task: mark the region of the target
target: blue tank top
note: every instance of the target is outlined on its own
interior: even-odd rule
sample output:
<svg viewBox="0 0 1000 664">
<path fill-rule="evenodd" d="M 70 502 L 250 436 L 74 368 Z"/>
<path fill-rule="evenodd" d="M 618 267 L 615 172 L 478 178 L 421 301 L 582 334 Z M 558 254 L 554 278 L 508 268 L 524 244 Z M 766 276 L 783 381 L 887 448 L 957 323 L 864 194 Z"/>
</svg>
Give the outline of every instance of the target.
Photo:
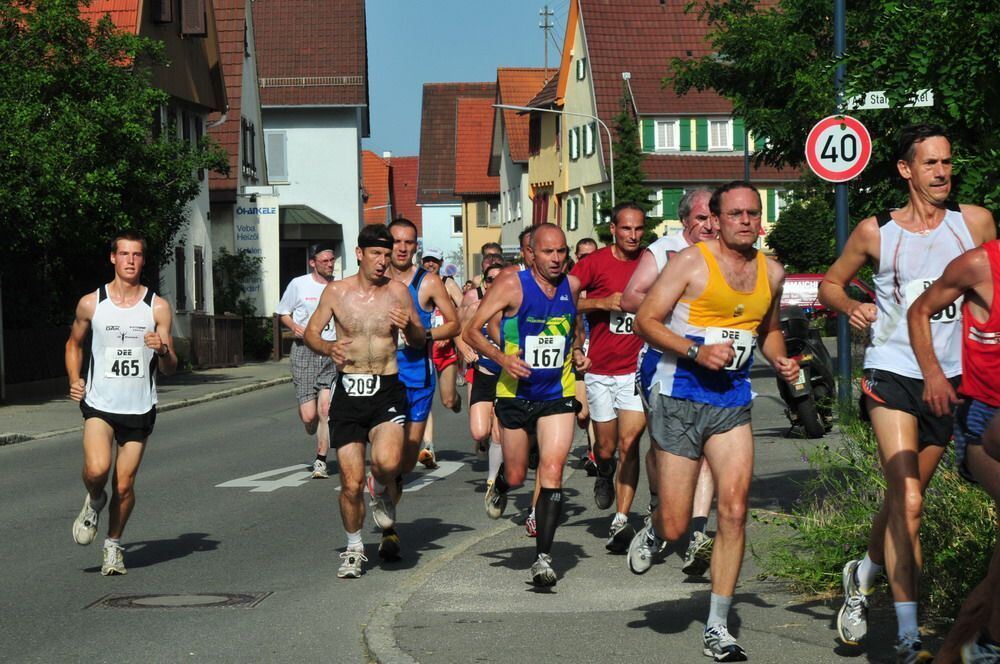
<svg viewBox="0 0 1000 664">
<path fill-rule="evenodd" d="M 501 347 L 506 355 L 521 354 L 523 360 L 531 366 L 531 375 L 525 379 L 518 379 L 505 371 L 501 372 L 497 388 L 497 398 L 518 398 L 533 401 L 546 401 L 575 396 L 575 381 L 571 360 L 576 310 L 568 278 L 563 278 L 551 300 L 546 296 L 536 282 L 530 270 L 519 272 L 523 301 L 515 316 L 503 318 L 501 322 Z"/>
<path fill-rule="evenodd" d="M 431 356 L 428 350 L 428 343 L 417 347 L 403 346 L 397 350 L 398 375 L 403 384 L 409 388 L 420 388 L 433 385 L 434 371 L 431 361 Z M 418 267 L 409 286 L 410 295 L 419 318 L 425 329 L 430 330 L 433 311 L 426 311 L 421 308 L 419 301 L 419 289 L 423 279 L 428 272 L 422 268 Z"/>
<path fill-rule="evenodd" d="M 500 365 L 485 355 L 479 354 L 479 359 L 476 361 L 479 367 L 495 375 L 499 374 L 502 371 Z M 492 344 L 496 345 L 492 338 L 490 336 L 486 325 L 484 325 L 481 331 L 484 337 Z"/>
</svg>

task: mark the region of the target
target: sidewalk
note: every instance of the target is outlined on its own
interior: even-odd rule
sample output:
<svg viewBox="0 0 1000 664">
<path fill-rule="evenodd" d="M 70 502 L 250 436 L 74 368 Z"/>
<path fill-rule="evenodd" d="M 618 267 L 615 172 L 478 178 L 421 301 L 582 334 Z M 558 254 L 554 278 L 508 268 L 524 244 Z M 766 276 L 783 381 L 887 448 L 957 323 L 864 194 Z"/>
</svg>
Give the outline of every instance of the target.
<svg viewBox="0 0 1000 664">
<path fill-rule="evenodd" d="M 197 371 L 189 371 L 158 379 L 158 413 L 257 390 L 291 381 L 288 358 L 276 362 L 247 363 L 241 366 Z M 71 432 L 82 429 L 82 418 L 78 403 L 66 397 L 28 400 L 0 406 L 0 445 L 14 444 Z"/>
</svg>

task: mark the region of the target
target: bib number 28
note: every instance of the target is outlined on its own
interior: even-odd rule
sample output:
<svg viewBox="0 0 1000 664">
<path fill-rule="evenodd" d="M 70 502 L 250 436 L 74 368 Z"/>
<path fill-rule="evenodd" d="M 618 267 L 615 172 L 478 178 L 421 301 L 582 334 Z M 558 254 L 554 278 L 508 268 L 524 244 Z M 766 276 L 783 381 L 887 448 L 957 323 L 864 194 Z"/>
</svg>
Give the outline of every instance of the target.
<svg viewBox="0 0 1000 664">
<path fill-rule="evenodd" d="M 634 327 L 635 315 L 630 313 L 620 312 L 612 312 L 610 318 L 610 328 L 612 333 L 618 335 L 629 335 L 634 333 Z"/>
<path fill-rule="evenodd" d="M 532 369 L 552 369 L 560 367 L 563 362 L 565 349 L 566 337 L 562 336 L 527 336 L 525 342 L 525 360 Z"/>
</svg>

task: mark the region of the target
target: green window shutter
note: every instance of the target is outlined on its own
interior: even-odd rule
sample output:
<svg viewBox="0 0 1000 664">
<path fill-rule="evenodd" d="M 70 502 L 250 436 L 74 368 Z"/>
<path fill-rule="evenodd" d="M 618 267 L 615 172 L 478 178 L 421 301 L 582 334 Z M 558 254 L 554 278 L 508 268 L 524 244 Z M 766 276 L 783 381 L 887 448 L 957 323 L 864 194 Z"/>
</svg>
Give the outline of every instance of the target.
<svg viewBox="0 0 1000 664">
<path fill-rule="evenodd" d="M 679 122 L 680 136 L 679 150 L 683 152 L 690 151 L 691 149 L 691 135 L 690 118 L 681 118 Z"/>
<path fill-rule="evenodd" d="M 700 118 L 696 120 L 696 134 L 695 149 L 698 151 L 708 151 L 708 122 L 706 118 Z"/>
<path fill-rule="evenodd" d="M 683 195 L 683 189 L 664 189 L 662 192 L 662 206 L 663 218 L 674 220 L 678 219 L 678 208 L 680 200 Z"/>
<path fill-rule="evenodd" d="M 775 220 L 775 213 L 777 205 L 775 190 L 769 188 L 766 192 L 767 209 L 766 218 L 767 223 L 773 223 Z"/>
<path fill-rule="evenodd" d="M 733 118 L 733 147 L 734 151 L 744 151 L 744 143 L 745 121 L 741 118 Z"/>
<path fill-rule="evenodd" d="M 647 152 L 652 152 L 655 150 L 654 131 L 654 121 L 651 119 L 642 119 L 642 151 Z"/>
<path fill-rule="evenodd" d="M 600 219 L 600 215 L 599 206 L 600 208 L 599 195 L 596 193 L 592 193 L 591 197 L 592 199 L 592 222 L 594 226 L 598 225 Z"/>
</svg>

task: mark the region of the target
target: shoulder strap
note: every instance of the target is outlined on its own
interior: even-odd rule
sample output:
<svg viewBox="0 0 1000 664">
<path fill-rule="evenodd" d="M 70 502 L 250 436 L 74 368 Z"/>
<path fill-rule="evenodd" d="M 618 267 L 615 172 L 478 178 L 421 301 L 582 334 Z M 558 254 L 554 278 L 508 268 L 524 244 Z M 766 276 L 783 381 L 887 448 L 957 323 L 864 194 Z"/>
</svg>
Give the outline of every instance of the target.
<svg viewBox="0 0 1000 664">
<path fill-rule="evenodd" d="M 946 209 L 956 212 L 962 213 L 961 212 L 960 206 L 956 201 L 952 200 L 948 200 L 945 204 Z"/>
<path fill-rule="evenodd" d="M 482 286 L 478 286 L 477 289 L 477 293 L 480 300 L 482 300 L 484 296 L 484 292 Z"/>
<path fill-rule="evenodd" d="M 413 279 L 412 279 L 411 283 L 415 291 L 419 291 L 420 286 L 424 277 L 428 273 L 423 267 L 418 267 Z"/>
<path fill-rule="evenodd" d="M 886 225 L 891 219 L 891 209 L 886 209 L 876 214 L 876 218 L 878 225 L 880 228 Z"/>
<path fill-rule="evenodd" d="M 143 298 L 143 302 L 145 302 L 148 306 L 152 307 L 152 303 L 154 294 L 151 288 L 147 287 L 146 292 Z"/>
<path fill-rule="evenodd" d="M 102 284 L 98 290 L 98 304 L 108 298 L 107 291 L 107 284 Z"/>
</svg>

